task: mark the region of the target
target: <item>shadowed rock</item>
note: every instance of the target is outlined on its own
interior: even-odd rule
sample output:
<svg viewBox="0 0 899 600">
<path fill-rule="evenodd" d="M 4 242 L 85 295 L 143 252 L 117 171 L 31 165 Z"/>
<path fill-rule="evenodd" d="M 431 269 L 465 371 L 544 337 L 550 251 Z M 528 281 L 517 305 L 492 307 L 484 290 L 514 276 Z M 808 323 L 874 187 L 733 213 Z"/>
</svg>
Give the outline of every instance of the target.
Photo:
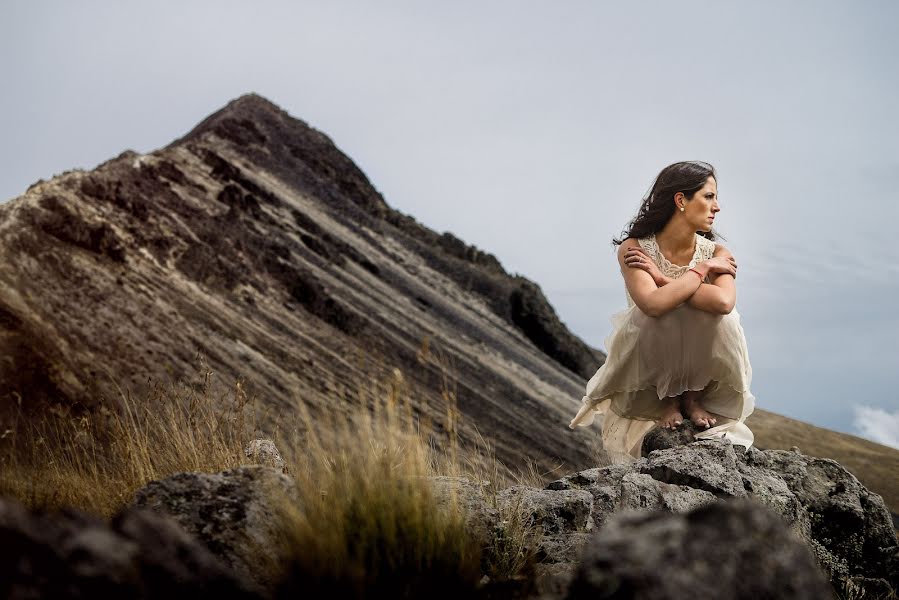
<svg viewBox="0 0 899 600">
<path fill-rule="evenodd" d="M 701 596 L 754 600 L 761 598 L 772 598 L 817 600 L 833 595 L 827 578 L 816 563 L 809 549 L 780 516 L 755 500 L 742 498 L 708 504 L 686 513 L 644 512 L 627 511 L 610 520 L 591 540 L 586 547 L 579 567 L 569 589 L 568 598 L 616 598 L 664 600 L 690 599 Z"/>
<path fill-rule="evenodd" d="M 284 544 L 283 526 L 276 503 L 283 497 L 296 502 L 298 497 L 293 479 L 273 468 L 259 465 L 249 465 L 217 473 L 179 473 L 161 480 L 151 482 L 136 492 L 134 505 L 169 515 L 190 534 L 195 537 L 226 564 L 247 580 L 256 583 L 262 589 L 268 589 L 278 576 L 277 568 Z"/>
<path fill-rule="evenodd" d="M 695 441 L 695 434 L 703 430 L 698 427 L 689 419 L 684 419 L 680 425 L 672 429 L 668 429 L 657 426 L 652 429 L 644 436 L 641 448 L 641 456 L 647 456 L 654 450 L 668 449 Z"/>
<path fill-rule="evenodd" d="M 229 599 L 247 599 L 259 597 L 201 544 L 192 538 L 170 518 L 141 509 L 127 509 L 117 514 L 109 523 L 95 516 L 70 508 L 54 513 L 31 512 L 16 500 L 0 497 L 0 598 L 138 598 L 168 600 L 185 597 L 209 597 Z"/>
</svg>

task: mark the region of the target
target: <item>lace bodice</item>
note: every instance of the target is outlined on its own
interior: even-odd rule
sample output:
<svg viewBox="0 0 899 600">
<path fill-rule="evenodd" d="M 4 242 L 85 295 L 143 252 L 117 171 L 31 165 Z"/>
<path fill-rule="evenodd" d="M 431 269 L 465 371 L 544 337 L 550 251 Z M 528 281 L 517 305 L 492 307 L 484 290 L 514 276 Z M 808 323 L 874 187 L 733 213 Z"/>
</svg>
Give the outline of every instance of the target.
<svg viewBox="0 0 899 600">
<path fill-rule="evenodd" d="M 654 262 L 663 274 L 672 278 L 678 278 L 698 263 L 712 258 L 714 253 L 716 244 L 707 238 L 698 234 L 694 234 L 696 242 L 693 256 L 689 264 L 684 266 L 671 263 L 661 252 L 655 238 L 655 233 L 637 240 L 639 244 Z M 629 308 L 635 304 L 625 286 L 625 292 Z M 708 277 L 704 280 L 708 283 Z"/>
</svg>

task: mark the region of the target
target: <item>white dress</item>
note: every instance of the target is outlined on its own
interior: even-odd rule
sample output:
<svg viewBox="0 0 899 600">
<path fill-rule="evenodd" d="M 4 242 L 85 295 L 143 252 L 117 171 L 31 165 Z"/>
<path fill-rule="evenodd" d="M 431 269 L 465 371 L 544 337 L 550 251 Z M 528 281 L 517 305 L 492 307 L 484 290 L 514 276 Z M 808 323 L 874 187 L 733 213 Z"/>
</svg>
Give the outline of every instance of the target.
<svg viewBox="0 0 899 600">
<path fill-rule="evenodd" d="M 755 400 L 750 391 L 751 369 L 745 337 L 736 308 L 726 315 L 714 314 L 697 309 L 685 302 L 661 317 L 649 317 L 638 308 L 625 287 L 628 308 L 611 316 L 613 329 L 605 341 L 608 358 L 587 383 L 582 406 L 569 425 L 571 429 L 592 424 L 595 415 L 601 415 L 603 445 L 613 463 L 630 462 L 640 457 L 643 438 L 661 416 L 664 406 L 662 399 L 682 394 L 685 390 L 706 390 L 699 395 L 701 405 L 716 416 L 716 425 L 698 432 L 696 438 L 725 438 L 738 445 L 750 447 L 755 437 L 743 421 L 753 412 Z M 696 233 L 695 253 L 688 266 L 671 264 L 662 254 L 653 234 L 637 241 L 667 277 L 677 278 L 687 273 L 689 268 L 713 256 L 716 243 Z"/>
</svg>

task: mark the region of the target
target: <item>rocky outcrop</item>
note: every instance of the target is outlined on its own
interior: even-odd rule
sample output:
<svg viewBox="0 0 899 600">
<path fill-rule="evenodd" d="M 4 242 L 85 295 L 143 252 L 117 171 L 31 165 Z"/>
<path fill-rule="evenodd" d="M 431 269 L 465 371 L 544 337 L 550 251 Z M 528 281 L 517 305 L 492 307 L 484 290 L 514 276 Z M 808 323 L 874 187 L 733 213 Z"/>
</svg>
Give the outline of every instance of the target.
<svg viewBox="0 0 899 600">
<path fill-rule="evenodd" d="M 121 512 L 108 522 L 78 510 L 68 509 L 53 513 L 32 512 L 12 498 L 0 498 L 0 598 L 133 598 L 168 600 L 185 597 L 239 599 L 261 598 L 252 587 L 240 580 L 203 545 L 190 536 L 171 519 L 152 511 L 131 508 Z"/>
<path fill-rule="evenodd" d="M 270 590 L 279 575 L 278 566 L 284 541 L 277 502 L 287 499 L 296 504 L 298 497 L 293 479 L 274 468 L 260 465 L 240 467 L 219 473 L 180 473 L 148 484 L 138 491 L 134 500 L 134 506 L 170 516 L 187 532 L 201 542 L 226 565 L 237 573 L 246 581 L 253 582 L 259 589 Z"/>
<path fill-rule="evenodd" d="M 462 509 L 468 529 L 486 551 L 484 567 L 494 563 L 501 545 L 531 559 L 524 567 L 531 580 L 483 580 L 484 598 L 504 592 L 552 598 L 604 597 L 669 598 L 693 597 L 702 585 L 734 598 L 772 597 L 801 598 L 825 597 L 833 587 L 874 594 L 899 586 L 899 547 L 884 503 L 837 463 L 791 451 L 747 449 L 719 440 L 703 440 L 653 451 L 631 464 L 605 466 L 572 473 L 540 489 L 519 485 L 494 491 L 488 482 L 445 476 L 429 478 L 436 510 Z M 154 597 L 167 583 L 142 581 L 150 573 L 163 573 L 188 589 L 221 589 L 223 594 L 277 596 L 278 564 L 285 551 L 277 502 L 284 498 L 303 511 L 293 480 L 279 467 L 249 465 L 215 474 L 183 473 L 150 483 L 136 493 L 134 507 L 119 514 L 109 526 L 75 511 L 53 519 L 31 515 L 15 502 L 0 502 L 0 543 L 3 550 L 26 558 L 6 561 L 6 579 L 26 589 L 49 589 L 49 573 L 61 573 L 55 580 L 74 586 L 118 586 Z M 271 456 L 280 456 L 273 444 L 260 442 Z M 237 578 L 221 575 L 227 567 Z"/>
<path fill-rule="evenodd" d="M 588 490 L 594 497 L 593 516 L 595 523 L 606 524 L 614 514 L 635 509 L 655 509 L 672 514 L 698 509 L 721 500 L 748 498 L 765 506 L 780 516 L 783 522 L 806 543 L 834 585 L 841 586 L 851 580 L 858 581 L 885 579 L 894 587 L 899 586 L 899 548 L 889 513 L 880 496 L 868 490 L 848 471 L 832 460 L 809 457 L 793 451 L 748 449 L 717 440 L 705 440 L 658 450 L 628 465 L 617 465 L 575 473 L 549 484 L 548 490 Z"/>
</svg>

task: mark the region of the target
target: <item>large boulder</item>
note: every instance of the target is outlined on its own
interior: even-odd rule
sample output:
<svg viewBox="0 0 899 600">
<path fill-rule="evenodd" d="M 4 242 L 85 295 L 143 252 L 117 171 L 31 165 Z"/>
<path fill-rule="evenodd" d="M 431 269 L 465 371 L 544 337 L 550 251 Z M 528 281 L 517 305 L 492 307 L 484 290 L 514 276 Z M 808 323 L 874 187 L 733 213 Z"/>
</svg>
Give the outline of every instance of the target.
<svg viewBox="0 0 899 600">
<path fill-rule="evenodd" d="M 589 542 L 568 591 L 568 598 L 616 598 L 664 600 L 692 599 L 701 596 L 754 600 L 758 598 L 775 598 L 816 600 L 833 596 L 828 580 L 808 547 L 786 524 L 779 514 L 752 498 L 714 501 L 685 513 L 670 513 L 662 511 L 624 511 L 609 521 Z"/>
<path fill-rule="evenodd" d="M 845 563 L 850 576 L 887 579 L 893 587 L 899 589 L 899 546 L 890 514 L 881 496 L 868 490 L 846 469 L 831 459 L 811 457 L 797 452 L 779 450 L 757 451 L 747 453 L 745 462 L 760 470 L 778 473 L 803 507 L 810 520 L 809 535 L 826 549 L 837 563 Z"/>
<path fill-rule="evenodd" d="M 201 544 L 192 538 L 169 517 L 141 509 L 125 509 L 108 521 L 71 507 L 55 512 L 32 512 L 18 501 L 10 498 L 0 498 L 0 598 L 40 598 L 47 597 L 172 599 L 191 596 L 236 599 L 259 597 Z"/>
<path fill-rule="evenodd" d="M 857 584 L 867 590 L 878 589 L 884 581 L 899 588 L 899 548 L 890 516 L 880 496 L 868 490 L 848 471 L 833 460 L 804 456 L 796 447 L 792 451 L 749 449 L 721 440 L 690 441 L 691 436 L 675 431 L 652 435 L 648 455 L 626 465 L 615 465 L 574 473 L 547 485 L 547 490 L 588 490 L 594 497 L 592 519 L 599 529 L 620 512 L 631 510 L 657 510 L 670 513 L 681 513 L 712 502 L 747 496 L 772 509 L 807 546 L 838 588 Z"/>
<path fill-rule="evenodd" d="M 218 473 L 179 473 L 161 480 L 150 482 L 135 494 L 134 505 L 170 515 L 189 533 L 198 539 L 227 565 L 249 581 L 254 582 L 261 590 L 270 589 L 280 575 L 278 571 L 284 545 L 282 514 L 277 504 L 282 499 L 298 503 L 298 496 L 294 480 L 276 468 L 259 465 L 246 465 Z"/>
</svg>

